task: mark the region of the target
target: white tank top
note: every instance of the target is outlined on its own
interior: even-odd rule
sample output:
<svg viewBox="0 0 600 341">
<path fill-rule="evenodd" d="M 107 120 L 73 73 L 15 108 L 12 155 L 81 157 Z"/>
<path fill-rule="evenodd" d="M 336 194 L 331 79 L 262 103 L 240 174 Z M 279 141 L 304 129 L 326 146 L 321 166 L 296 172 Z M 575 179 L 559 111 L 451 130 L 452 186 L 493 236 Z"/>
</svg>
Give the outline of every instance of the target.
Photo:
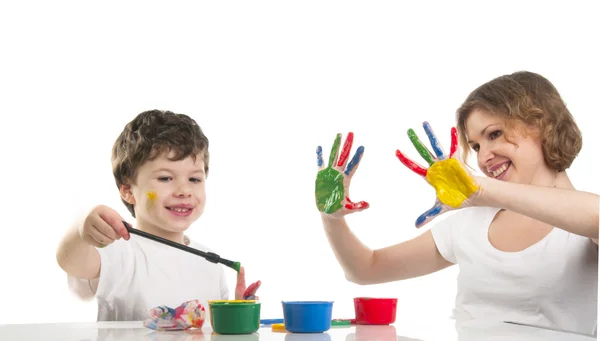
<svg viewBox="0 0 600 341">
<path fill-rule="evenodd" d="M 488 227 L 500 209 L 485 207 L 472 207 L 450 213 L 449 217 L 432 227 L 431 231 L 438 250 L 445 259 L 460 266 L 457 282 L 457 292 L 453 317 L 460 321 L 477 318 L 495 318 L 499 320 L 531 324 L 588 334 L 595 334 L 597 321 L 598 269 L 598 246 L 588 238 L 570 233 L 558 228 L 553 228 L 549 234 L 537 243 L 519 252 L 503 252 L 492 246 L 488 238 Z"/>
</svg>

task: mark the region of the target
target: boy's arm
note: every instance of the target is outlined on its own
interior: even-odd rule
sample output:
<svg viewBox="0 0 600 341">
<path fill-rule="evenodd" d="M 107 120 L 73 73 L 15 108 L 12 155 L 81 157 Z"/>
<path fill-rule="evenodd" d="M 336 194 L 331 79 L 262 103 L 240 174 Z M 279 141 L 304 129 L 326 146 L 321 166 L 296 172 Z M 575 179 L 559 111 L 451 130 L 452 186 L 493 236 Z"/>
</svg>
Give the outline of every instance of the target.
<svg viewBox="0 0 600 341">
<path fill-rule="evenodd" d="M 100 257 L 99 253 L 95 247 L 88 244 L 82 239 L 79 232 L 82 221 L 77 221 L 65 234 L 59 244 L 56 255 L 57 261 L 60 267 L 68 274 L 76 278 L 87 279 L 89 280 L 98 278 L 100 274 Z"/>
<path fill-rule="evenodd" d="M 482 177 L 484 191 L 482 191 L 480 205 L 501 208 L 516 212 L 575 234 L 591 238 L 593 240 L 598 238 L 599 232 L 599 218 L 600 198 L 597 194 L 569 189 L 527 185 L 502 181 Z"/>
</svg>

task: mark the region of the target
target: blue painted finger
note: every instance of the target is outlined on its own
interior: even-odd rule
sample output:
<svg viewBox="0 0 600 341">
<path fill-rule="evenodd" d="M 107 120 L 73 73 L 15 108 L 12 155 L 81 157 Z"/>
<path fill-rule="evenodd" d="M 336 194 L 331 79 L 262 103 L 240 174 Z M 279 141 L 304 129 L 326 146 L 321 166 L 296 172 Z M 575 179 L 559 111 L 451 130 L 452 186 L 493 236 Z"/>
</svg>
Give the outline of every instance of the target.
<svg viewBox="0 0 600 341">
<path fill-rule="evenodd" d="M 421 226 L 426 222 L 430 220 L 441 213 L 442 209 L 443 208 L 441 204 L 436 204 L 436 205 L 418 217 L 415 223 L 415 225 L 417 228 Z"/>
<path fill-rule="evenodd" d="M 322 147 L 320 146 L 318 146 L 316 150 L 317 156 L 317 161 L 318 167 L 322 167 L 323 163 Z"/>
<path fill-rule="evenodd" d="M 345 175 L 349 175 L 353 170 L 359 162 L 362 154 L 364 153 L 364 148 L 365 147 L 362 146 L 358 147 L 353 157 L 349 163 L 348 164 L 345 171 L 344 172 Z"/>
<path fill-rule="evenodd" d="M 423 126 L 425 131 L 428 137 L 434 151 L 438 159 L 444 159 L 444 153 L 439 142 L 434 133 L 429 123 L 424 121 Z"/>
</svg>

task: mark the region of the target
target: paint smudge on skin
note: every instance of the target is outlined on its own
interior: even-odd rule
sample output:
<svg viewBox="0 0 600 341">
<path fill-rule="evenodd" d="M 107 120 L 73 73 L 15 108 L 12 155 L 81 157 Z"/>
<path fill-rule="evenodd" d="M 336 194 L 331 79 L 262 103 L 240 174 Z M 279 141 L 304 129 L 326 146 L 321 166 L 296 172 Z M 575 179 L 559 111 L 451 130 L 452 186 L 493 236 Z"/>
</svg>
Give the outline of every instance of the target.
<svg viewBox="0 0 600 341">
<path fill-rule="evenodd" d="M 430 125 L 428 122 L 424 122 L 423 125 L 425 131 L 428 137 L 437 158 L 441 160 L 444 159 L 444 153 L 441 146 Z"/>
<path fill-rule="evenodd" d="M 364 201 L 356 202 L 356 203 L 351 201 L 350 198 L 346 197 L 347 204 L 344 207 L 350 210 L 363 209 L 369 208 L 369 204 L 368 203 Z"/>
<path fill-rule="evenodd" d="M 424 146 L 412 128 L 408 130 L 408 134 L 409 138 L 423 159 L 431 166 L 434 162 L 432 156 L 428 149 Z"/>
<path fill-rule="evenodd" d="M 436 205 L 430 209 L 417 218 L 416 222 L 415 223 L 417 227 L 422 225 L 427 219 L 434 217 L 441 213 L 442 209 L 442 205 Z"/>
<path fill-rule="evenodd" d="M 345 163 L 349 155 L 351 147 L 352 147 L 354 134 L 351 131 L 347 136 L 339 159 L 337 165 L 338 167 L 342 167 Z"/>
<path fill-rule="evenodd" d="M 153 191 L 148 191 L 146 194 L 148 199 L 151 201 L 153 201 L 157 199 L 157 193 Z"/>
<path fill-rule="evenodd" d="M 435 188 L 438 198 L 442 203 L 455 208 L 459 208 L 466 199 L 476 192 L 478 188 L 473 178 L 469 176 L 463 168 L 458 160 L 450 158 L 445 160 L 434 163 L 428 170 L 426 176 L 427 181 Z"/>
<path fill-rule="evenodd" d="M 341 208 L 344 197 L 344 175 L 335 169 L 328 167 L 317 174 L 315 193 L 317 206 L 320 211 L 330 214 L 335 212 Z"/>
<path fill-rule="evenodd" d="M 364 152 L 364 147 L 360 146 L 353 157 L 347 165 L 344 174 L 332 167 L 341 168 L 347 161 L 352 147 L 354 134 L 351 131 L 346 138 L 341 154 L 336 162 L 340 145 L 342 134 L 337 134 L 332 147 L 328 167 L 318 172 L 315 184 L 315 193 L 316 203 L 319 211 L 330 214 L 335 212 L 344 207 L 351 209 L 356 209 L 369 208 L 366 202 L 353 203 L 347 198 L 345 198 L 345 193 L 344 182 L 345 176 L 350 176 L 358 164 Z M 319 145 L 317 149 L 317 161 L 320 168 L 322 165 L 322 149 Z M 344 199 L 348 202 L 344 206 Z"/>
<path fill-rule="evenodd" d="M 321 146 L 318 146 L 316 151 L 317 155 L 317 163 L 318 167 L 322 167 L 323 163 L 322 148 Z"/>
<path fill-rule="evenodd" d="M 399 160 L 408 168 L 414 172 L 424 177 L 426 176 L 427 172 L 427 170 L 405 156 L 401 151 L 397 150 L 396 151 L 396 155 Z"/>
<path fill-rule="evenodd" d="M 457 130 L 455 127 L 452 127 L 451 132 L 451 146 L 450 153 L 449 157 L 452 157 L 455 153 L 457 150 L 458 141 Z"/>
<path fill-rule="evenodd" d="M 363 153 L 364 153 L 364 148 L 363 146 L 359 146 L 355 154 L 351 160 L 348 164 L 344 173 L 345 175 L 349 175 L 353 170 L 359 162 Z"/>
<path fill-rule="evenodd" d="M 256 297 L 255 295 L 257 291 L 261 284 L 261 282 L 260 280 L 250 285 L 245 291 L 243 295 L 244 299 L 247 300 L 255 299 Z"/>
<path fill-rule="evenodd" d="M 336 137 L 336 138 L 332 147 L 329 159 L 328 167 L 332 167 L 333 166 L 338 155 L 339 147 L 341 140 L 341 134 L 337 134 Z"/>
</svg>

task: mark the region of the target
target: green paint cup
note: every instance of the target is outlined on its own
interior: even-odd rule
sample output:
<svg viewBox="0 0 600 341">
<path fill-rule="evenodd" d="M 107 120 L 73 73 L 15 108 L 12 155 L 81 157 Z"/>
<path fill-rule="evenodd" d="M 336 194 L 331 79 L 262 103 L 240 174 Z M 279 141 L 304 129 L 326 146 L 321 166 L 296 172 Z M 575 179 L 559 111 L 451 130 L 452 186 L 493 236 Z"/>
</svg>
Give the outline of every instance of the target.
<svg viewBox="0 0 600 341">
<path fill-rule="evenodd" d="M 211 318 L 211 323 L 213 331 L 220 334 L 251 334 L 259 330 L 260 322 L 260 303 L 255 301 L 221 301 L 209 302 L 209 307 Z"/>
</svg>

